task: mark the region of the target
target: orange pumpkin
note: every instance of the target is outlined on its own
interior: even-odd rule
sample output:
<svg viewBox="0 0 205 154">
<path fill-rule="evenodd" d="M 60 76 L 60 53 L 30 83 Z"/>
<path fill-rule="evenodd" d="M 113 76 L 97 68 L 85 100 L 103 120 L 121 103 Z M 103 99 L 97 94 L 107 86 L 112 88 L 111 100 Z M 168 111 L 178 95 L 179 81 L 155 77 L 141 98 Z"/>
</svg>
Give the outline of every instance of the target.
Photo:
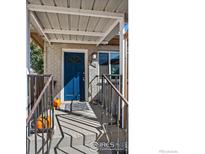
<svg viewBox="0 0 205 154">
<path fill-rule="evenodd" d="M 41 129 L 43 128 L 43 125 L 45 129 L 46 125 L 46 121 L 43 117 L 43 120 L 41 116 L 37 119 L 36 124 L 36 128 Z"/>
<path fill-rule="evenodd" d="M 55 98 L 57 99 L 54 99 L 54 107 L 56 108 L 60 107 L 61 103 L 61 102 L 59 98 Z"/>
<path fill-rule="evenodd" d="M 42 119 L 42 115 L 41 117 L 40 115 L 36 122 L 36 128 L 39 129 L 46 128 L 50 128 L 51 126 L 51 118 L 49 115 L 47 118 L 43 117 Z"/>
</svg>

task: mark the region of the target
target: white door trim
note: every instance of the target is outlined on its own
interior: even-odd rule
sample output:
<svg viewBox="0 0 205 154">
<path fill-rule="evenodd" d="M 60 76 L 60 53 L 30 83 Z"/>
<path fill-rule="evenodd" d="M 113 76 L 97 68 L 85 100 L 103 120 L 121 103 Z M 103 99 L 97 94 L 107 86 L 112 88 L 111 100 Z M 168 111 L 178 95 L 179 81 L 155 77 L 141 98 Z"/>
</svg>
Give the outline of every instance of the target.
<svg viewBox="0 0 205 154">
<path fill-rule="evenodd" d="M 85 101 L 88 101 L 88 50 L 86 49 L 71 49 L 63 48 L 62 51 L 62 63 L 61 78 L 61 100 L 64 104 L 64 52 L 80 53 L 84 53 L 84 58 L 85 74 Z"/>
</svg>

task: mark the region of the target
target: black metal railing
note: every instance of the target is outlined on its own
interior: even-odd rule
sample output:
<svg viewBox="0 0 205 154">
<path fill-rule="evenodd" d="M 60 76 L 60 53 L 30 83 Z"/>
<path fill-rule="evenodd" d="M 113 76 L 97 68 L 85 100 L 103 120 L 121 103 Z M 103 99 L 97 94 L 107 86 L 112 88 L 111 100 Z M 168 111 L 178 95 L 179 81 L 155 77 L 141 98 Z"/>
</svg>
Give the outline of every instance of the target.
<svg viewBox="0 0 205 154">
<path fill-rule="evenodd" d="M 122 94 L 122 76 L 120 75 L 103 74 L 102 76 L 98 75 L 93 78 L 94 79 L 90 81 L 89 85 L 91 96 L 91 100 L 96 102 L 100 105 L 102 110 L 99 118 L 104 130 L 106 134 L 107 142 L 112 142 L 119 147 L 115 147 L 114 151 L 119 151 L 123 150 L 126 153 L 128 153 L 127 149 L 128 141 L 128 101 L 124 97 Z"/>
<path fill-rule="evenodd" d="M 33 153 L 38 154 L 36 153 L 48 154 L 50 149 L 50 142 L 52 137 L 54 125 L 54 116 L 53 99 L 54 85 L 53 80 L 53 76 L 51 75 L 35 75 L 29 74 L 27 79 L 28 81 L 28 102 L 27 109 L 28 115 L 26 121 L 27 132 L 26 135 L 27 146 L 26 148 L 27 154 Z"/>
</svg>

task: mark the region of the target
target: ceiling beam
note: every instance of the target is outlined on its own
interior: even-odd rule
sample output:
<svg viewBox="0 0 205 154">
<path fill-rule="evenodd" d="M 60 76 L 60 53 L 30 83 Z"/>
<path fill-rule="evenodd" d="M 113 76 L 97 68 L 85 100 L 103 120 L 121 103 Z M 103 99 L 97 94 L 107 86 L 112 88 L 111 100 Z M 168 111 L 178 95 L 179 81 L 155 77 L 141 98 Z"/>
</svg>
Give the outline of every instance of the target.
<svg viewBox="0 0 205 154">
<path fill-rule="evenodd" d="M 55 13 L 62 14 L 77 15 L 86 16 L 95 17 L 104 18 L 119 19 L 124 18 L 124 14 L 122 13 L 107 12 L 103 11 L 89 10 L 73 8 L 62 7 L 50 6 L 42 5 L 28 4 L 27 6 L 28 10 L 39 12 Z"/>
<path fill-rule="evenodd" d="M 65 34 L 72 35 L 78 35 L 93 36 L 104 36 L 105 34 L 106 33 L 96 32 L 91 32 L 81 31 L 67 30 L 52 29 L 44 29 L 44 33 L 59 34 L 63 34 L 67 35 Z"/>
<path fill-rule="evenodd" d="M 40 31 L 44 36 L 46 40 L 50 43 L 50 42 L 47 36 L 44 32 L 42 27 L 39 21 L 33 12 L 31 11 L 30 13 L 31 17 L 34 21 L 37 26 L 36 28 L 40 30 Z"/>
<path fill-rule="evenodd" d="M 71 43 L 76 44 L 74 43 L 79 44 L 97 44 L 97 42 L 95 41 L 88 41 L 74 40 L 70 40 L 56 39 L 51 39 L 50 42 L 59 43 Z M 108 42 L 103 42 L 100 44 L 108 44 Z"/>
<path fill-rule="evenodd" d="M 100 43 L 101 45 L 103 41 L 107 36 L 115 27 L 119 22 L 119 20 L 115 20 L 113 23 L 105 33 L 105 35 L 99 39 L 98 43 L 97 41 L 97 47 Z"/>
<path fill-rule="evenodd" d="M 30 32 L 30 36 L 34 42 L 38 45 L 40 45 L 38 46 L 42 49 L 44 49 L 44 41 L 40 35 L 36 32 Z"/>
</svg>

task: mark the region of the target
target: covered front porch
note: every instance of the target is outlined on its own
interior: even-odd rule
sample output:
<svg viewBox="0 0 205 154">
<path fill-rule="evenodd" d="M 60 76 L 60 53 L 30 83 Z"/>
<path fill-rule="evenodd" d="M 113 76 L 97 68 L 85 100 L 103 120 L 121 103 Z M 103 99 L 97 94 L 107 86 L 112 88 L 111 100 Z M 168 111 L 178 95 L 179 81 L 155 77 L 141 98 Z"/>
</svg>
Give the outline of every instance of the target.
<svg viewBox="0 0 205 154">
<path fill-rule="evenodd" d="M 29 43 L 30 38 L 43 49 L 44 73 L 43 75 L 28 73 L 28 99 L 27 136 L 27 153 L 112 153 L 128 153 L 127 147 L 128 137 L 128 103 L 127 99 L 128 93 L 128 78 L 127 74 L 128 70 L 127 45 L 128 35 L 126 27 L 128 19 L 127 4 L 127 0 L 109 0 L 105 1 L 95 0 L 73 0 L 69 1 L 65 0 L 52 0 L 48 1 L 44 0 L 27 0 L 28 30 L 28 59 L 30 58 L 30 50 Z M 54 99 L 60 99 L 61 105 L 54 109 L 53 103 Z M 28 72 L 30 69 L 30 61 L 28 60 Z M 41 127 L 37 127 L 36 122 L 41 123 Z"/>
</svg>

